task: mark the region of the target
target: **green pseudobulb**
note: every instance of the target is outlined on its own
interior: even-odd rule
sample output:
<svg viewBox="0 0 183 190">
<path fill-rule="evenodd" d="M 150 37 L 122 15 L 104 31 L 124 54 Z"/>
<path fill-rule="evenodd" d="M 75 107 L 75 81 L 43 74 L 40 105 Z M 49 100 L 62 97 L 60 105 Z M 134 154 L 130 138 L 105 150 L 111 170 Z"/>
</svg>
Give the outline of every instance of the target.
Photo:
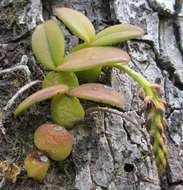
<svg viewBox="0 0 183 190">
<path fill-rule="evenodd" d="M 76 97 L 72 97 L 65 95 L 57 95 L 52 99 L 51 106 L 51 114 L 53 121 L 59 124 L 68 129 L 73 127 L 75 123 L 79 121 L 84 119 L 85 113 L 83 108 L 79 101 Z"/>
<path fill-rule="evenodd" d="M 50 162 L 48 158 L 42 153 L 37 151 L 32 151 L 34 152 L 29 153 L 26 157 L 24 161 L 24 165 L 27 172 L 27 176 L 33 178 L 34 180 L 43 181 L 43 180 L 47 174 L 49 166 L 50 166 Z"/>
<path fill-rule="evenodd" d="M 99 77 L 101 73 L 101 67 L 98 67 L 84 71 L 76 72 L 76 74 L 80 82 L 84 83 L 91 82 L 96 82 Z"/>
<path fill-rule="evenodd" d="M 53 121 L 54 121 L 62 126 L 66 128 L 70 128 L 73 127 L 76 122 L 81 120 L 83 119 L 85 114 L 84 110 L 82 106 L 77 98 L 68 96 L 63 94 L 63 96 L 58 95 L 53 98 L 51 104 L 51 114 Z M 43 87 L 44 88 L 59 84 L 63 84 L 68 86 L 71 89 L 76 87 L 80 85 L 76 76 L 73 72 L 57 72 L 53 71 L 48 73 L 48 74 L 44 79 L 42 88 Z"/>
<path fill-rule="evenodd" d="M 55 85 L 62 84 L 66 85 L 70 88 L 73 88 L 79 86 L 79 84 L 78 80 L 76 76 L 73 72 L 58 72 L 52 71 L 48 73 L 44 79 L 42 87 L 45 88 Z"/>
</svg>

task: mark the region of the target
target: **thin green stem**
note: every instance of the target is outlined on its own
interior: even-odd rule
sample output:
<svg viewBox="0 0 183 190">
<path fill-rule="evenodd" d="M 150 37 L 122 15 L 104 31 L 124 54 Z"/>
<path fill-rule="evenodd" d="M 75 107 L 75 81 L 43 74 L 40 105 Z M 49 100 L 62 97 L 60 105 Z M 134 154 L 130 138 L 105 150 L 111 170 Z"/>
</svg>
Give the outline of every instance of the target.
<svg viewBox="0 0 183 190">
<path fill-rule="evenodd" d="M 150 82 L 149 82 L 142 76 L 135 71 L 126 66 L 122 64 L 116 64 L 115 67 L 121 70 L 126 73 L 132 78 L 143 88 L 145 93 L 147 94 L 145 95 L 152 96 L 153 96 L 153 93 L 150 87 Z"/>
</svg>

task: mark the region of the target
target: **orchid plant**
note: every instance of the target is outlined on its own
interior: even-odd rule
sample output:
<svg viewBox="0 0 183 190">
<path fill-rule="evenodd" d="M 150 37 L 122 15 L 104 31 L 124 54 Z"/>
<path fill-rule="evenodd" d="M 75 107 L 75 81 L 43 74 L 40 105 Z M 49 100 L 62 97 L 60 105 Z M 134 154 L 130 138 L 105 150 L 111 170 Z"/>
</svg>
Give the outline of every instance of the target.
<svg viewBox="0 0 183 190">
<path fill-rule="evenodd" d="M 132 79 L 138 83 L 144 92 L 143 98 L 145 105 L 145 113 L 147 129 L 150 135 L 152 147 L 154 154 L 157 166 L 159 170 L 159 174 L 162 175 L 166 167 L 167 150 L 165 141 L 164 128 L 166 126 L 165 117 L 165 106 L 166 104 L 161 97 L 160 92 L 160 86 L 149 82 L 142 76 L 127 66 L 125 66 L 130 60 L 129 55 L 124 51 L 120 49 L 112 47 L 107 47 L 124 41 L 142 36 L 144 33 L 142 29 L 136 26 L 129 24 L 120 24 L 108 27 L 96 34 L 94 27 L 88 18 L 78 11 L 68 8 L 56 8 L 54 13 L 67 27 L 73 34 L 80 38 L 84 42 L 71 49 L 67 55 L 64 55 L 64 36 L 63 32 L 57 23 L 53 20 L 49 20 L 44 23 L 37 26 L 32 36 L 32 48 L 35 56 L 40 64 L 44 65 L 49 72 L 45 77 L 43 82 L 42 89 L 25 99 L 16 109 L 15 114 L 17 116 L 36 103 L 51 98 L 51 115 L 54 122 L 68 129 L 72 128 L 77 121 L 84 120 L 85 112 L 79 100 L 80 99 L 84 99 L 107 104 L 120 108 L 122 108 L 124 104 L 124 99 L 122 95 L 115 91 L 110 87 L 100 84 L 95 83 L 100 74 L 103 67 L 115 67 L 129 75 Z M 79 81 L 86 84 L 79 85 Z M 85 83 L 86 82 L 93 82 L 91 83 Z"/>
</svg>

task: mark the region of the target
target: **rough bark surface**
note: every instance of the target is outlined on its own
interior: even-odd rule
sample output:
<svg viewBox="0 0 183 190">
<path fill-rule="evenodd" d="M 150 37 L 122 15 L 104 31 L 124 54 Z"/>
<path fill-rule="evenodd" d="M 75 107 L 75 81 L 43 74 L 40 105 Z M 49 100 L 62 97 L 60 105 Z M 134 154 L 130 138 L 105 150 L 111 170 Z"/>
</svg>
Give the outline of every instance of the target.
<svg viewBox="0 0 183 190">
<path fill-rule="evenodd" d="M 68 0 L 22 0 L 0 0 L 0 124 L 0 160 L 16 161 L 21 166 L 22 172 L 15 184 L 1 181 L 0 185 L 2 190 L 43 190 L 111 190 L 183 190 L 183 184 L 183 62 L 183 0 L 177 0 Z M 33 133 L 37 126 L 50 119 L 48 102 L 42 103 L 32 108 L 19 118 L 15 119 L 12 114 L 17 104 L 29 94 L 40 88 L 40 84 L 38 80 L 42 80 L 45 70 L 36 63 L 32 54 L 30 40 L 32 30 L 41 22 L 52 17 L 52 11 L 54 6 L 63 6 L 72 7 L 86 14 L 94 24 L 97 31 L 109 25 L 116 23 L 131 23 L 141 26 L 146 31 L 146 35 L 141 39 L 129 41 L 118 46 L 128 51 L 131 58 L 130 66 L 147 78 L 149 81 L 161 84 L 163 93 L 168 105 L 166 116 L 168 123 L 166 131 L 169 151 L 167 172 L 160 179 L 150 150 L 149 137 L 144 124 L 143 115 L 138 115 L 143 105 L 137 94 L 139 88 L 136 83 L 127 76 L 115 69 L 111 71 L 105 70 L 100 80 L 106 83 L 125 95 L 127 108 L 123 111 L 138 125 L 135 125 L 116 114 L 100 112 L 87 116 L 83 124 L 75 127 L 72 131 L 75 137 L 75 146 L 71 157 L 63 163 L 53 163 L 45 180 L 41 184 L 27 178 L 23 166 L 23 160 L 27 152 L 33 149 Z M 65 28 L 66 34 L 65 38 L 66 50 L 79 42 L 77 38 L 72 36 L 70 32 Z"/>
</svg>

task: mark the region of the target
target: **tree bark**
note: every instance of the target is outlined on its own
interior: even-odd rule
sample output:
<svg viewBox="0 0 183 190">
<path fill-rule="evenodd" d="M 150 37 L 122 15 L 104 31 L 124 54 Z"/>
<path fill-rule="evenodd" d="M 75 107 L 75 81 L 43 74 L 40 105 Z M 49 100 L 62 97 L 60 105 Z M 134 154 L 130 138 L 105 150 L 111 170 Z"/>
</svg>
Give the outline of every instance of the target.
<svg viewBox="0 0 183 190">
<path fill-rule="evenodd" d="M 6 181 L 1 185 L 3 190 L 27 190 L 31 189 L 44 190 L 121 190 L 183 190 L 183 184 L 183 62 L 183 0 L 72 0 L 28 0 L 0 0 L 0 7 L 0 108 L 0 143 L 0 160 L 16 161 L 21 167 L 22 171 L 15 185 Z M 143 108 L 143 103 L 138 97 L 139 86 L 125 74 L 115 69 L 105 70 L 99 81 L 109 85 L 124 95 L 126 102 L 124 114 L 131 118 L 132 122 L 114 113 L 100 111 L 87 115 L 86 120 L 71 131 L 75 138 L 75 146 L 71 157 L 62 163 L 53 163 L 45 180 L 40 184 L 27 178 L 23 166 L 23 160 L 27 152 L 33 149 L 33 132 L 38 126 L 46 121 L 50 121 L 49 102 L 42 103 L 32 108 L 19 118 L 15 119 L 12 114 L 17 104 L 30 94 L 40 88 L 40 81 L 46 72 L 34 59 L 31 49 L 31 34 L 36 25 L 50 18 L 57 19 L 52 15 L 54 6 L 64 6 L 74 8 L 86 14 L 95 26 L 97 31 L 116 23 L 130 23 L 142 27 L 146 32 L 144 37 L 124 43 L 118 46 L 127 51 L 132 59 L 129 65 L 150 81 L 161 85 L 164 97 L 168 104 L 166 115 L 168 125 L 166 131 L 169 152 L 168 157 L 168 167 L 163 177 L 159 177 L 155 163 L 150 149 L 149 136 L 144 125 L 144 117 L 138 113 Z M 63 25 L 64 30 L 66 50 L 78 43 L 78 39 L 71 34 Z"/>
</svg>

